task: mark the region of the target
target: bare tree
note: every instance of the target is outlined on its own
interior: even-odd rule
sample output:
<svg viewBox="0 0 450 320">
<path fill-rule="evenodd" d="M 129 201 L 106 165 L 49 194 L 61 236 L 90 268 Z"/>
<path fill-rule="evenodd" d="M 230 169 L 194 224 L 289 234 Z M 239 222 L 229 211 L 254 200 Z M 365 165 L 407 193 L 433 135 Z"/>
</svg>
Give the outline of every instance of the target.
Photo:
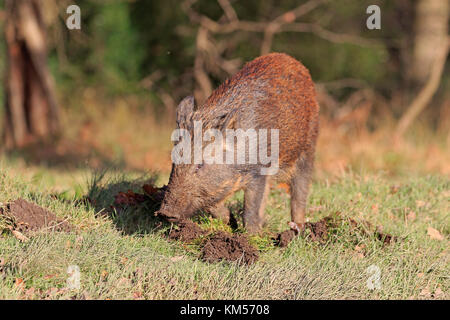
<svg viewBox="0 0 450 320">
<path fill-rule="evenodd" d="M 448 31 L 449 10 L 450 10 L 449 0 L 418 0 L 415 7 L 414 32 L 414 41 L 412 55 L 411 77 L 417 84 L 421 85 L 425 83 L 429 77 L 434 62 L 437 56 L 437 52 L 442 44 L 446 42 Z"/>
<path fill-rule="evenodd" d="M 438 89 L 449 51 L 450 41 L 448 34 L 448 28 L 450 0 L 417 0 L 415 8 L 414 33 L 414 42 L 412 48 L 412 61 L 410 70 L 409 70 L 411 78 L 414 82 L 415 86 L 419 85 L 423 87 L 405 110 L 398 123 L 395 134 L 396 140 L 401 139 L 404 134 L 421 112 L 425 109 L 432 99 Z"/>
<path fill-rule="evenodd" d="M 213 88 L 208 74 L 216 74 L 220 71 L 224 71 L 228 75 L 235 73 L 241 65 L 240 59 L 226 60 L 222 55 L 227 47 L 227 42 L 231 41 L 229 36 L 226 40 L 221 41 L 214 35 L 234 35 L 240 31 L 264 34 L 260 49 L 260 54 L 270 53 L 275 35 L 284 32 L 290 32 L 311 33 L 318 37 L 334 43 L 351 43 L 362 46 L 377 46 L 381 44 L 377 41 L 366 39 L 357 35 L 337 33 L 327 30 L 318 23 L 305 23 L 297 21 L 320 6 L 328 2 L 330 0 L 308 0 L 292 10 L 289 10 L 269 21 L 254 21 L 240 20 L 229 0 L 217 0 L 224 13 L 224 17 L 218 20 L 223 22 L 218 22 L 196 11 L 191 7 L 197 0 L 186 0 L 181 4 L 191 22 L 198 25 L 196 44 L 196 53 L 194 69 L 194 77 L 197 83 L 195 94 L 196 100 L 202 103 L 210 94 Z"/>
<path fill-rule="evenodd" d="M 6 16 L 5 27 L 5 36 L 7 48 L 7 55 L 8 63 L 6 72 L 5 85 L 6 98 L 5 103 L 6 113 L 3 137 L 6 148 L 21 147 L 32 141 L 49 137 L 56 134 L 59 130 L 59 112 L 55 97 L 53 80 L 47 66 L 46 29 L 42 15 L 42 3 L 38 0 L 6 0 L 5 7 Z"/>
<path fill-rule="evenodd" d="M 438 89 L 450 46 L 450 36 L 441 43 L 441 48 L 435 55 L 435 56 L 428 80 L 401 117 L 397 125 L 395 136 L 396 139 L 400 139 L 417 117 L 426 107 L 430 102 L 433 96 Z"/>
</svg>

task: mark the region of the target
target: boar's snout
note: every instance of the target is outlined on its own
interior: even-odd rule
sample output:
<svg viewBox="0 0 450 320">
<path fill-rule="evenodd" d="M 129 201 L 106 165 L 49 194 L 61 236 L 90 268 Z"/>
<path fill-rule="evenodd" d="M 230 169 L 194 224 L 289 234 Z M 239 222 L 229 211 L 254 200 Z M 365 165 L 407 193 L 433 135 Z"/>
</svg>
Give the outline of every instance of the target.
<svg viewBox="0 0 450 320">
<path fill-rule="evenodd" d="M 175 222 L 179 221 L 181 217 L 180 216 L 179 214 L 175 214 L 167 210 L 163 210 L 161 209 L 157 211 L 156 210 L 155 215 L 161 217 L 169 222 Z"/>
<path fill-rule="evenodd" d="M 170 196 L 168 194 L 163 201 L 161 208 L 154 214 L 161 217 L 170 222 L 174 223 L 184 219 L 190 217 L 195 210 L 189 205 L 182 205 L 177 201 L 172 201 Z"/>
</svg>

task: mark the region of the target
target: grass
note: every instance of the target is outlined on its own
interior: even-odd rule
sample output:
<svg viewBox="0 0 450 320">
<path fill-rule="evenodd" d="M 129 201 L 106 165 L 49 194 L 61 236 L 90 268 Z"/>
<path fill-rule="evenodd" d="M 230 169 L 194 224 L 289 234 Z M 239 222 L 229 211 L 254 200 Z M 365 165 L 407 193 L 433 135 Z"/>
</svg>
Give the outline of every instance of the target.
<svg viewBox="0 0 450 320">
<path fill-rule="evenodd" d="M 118 191 L 137 190 L 149 179 L 161 185 L 168 177 L 162 176 L 109 172 L 102 177 L 83 171 L 66 172 L 46 170 L 37 178 L 30 173 L 20 174 L 21 170 L 0 163 L 0 203 L 4 204 L 20 197 L 36 203 L 53 211 L 58 217 L 68 219 L 77 229 L 70 233 L 35 233 L 28 242 L 21 242 L 5 230 L 0 237 L 0 299 L 257 299 L 394 299 L 449 298 L 449 241 L 450 226 L 449 215 L 450 181 L 444 176 L 415 176 L 396 178 L 395 182 L 388 175 L 379 175 L 346 173 L 331 180 L 321 179 L 313 183 L 309 204 L 308 220 L 315 221 L 336 212 L 358 220 L 366 220 L 375 225 L 382 225 L 385 232 L 398 236 L 401 240 L 385 247 L 374 238 L 356 237 L 343 225 L 338 228 L 337 235 L 324 245 L 298 237 L 285 249 L 275 248 L 269 234 L 287 229 L 289 218 L 289 195 L 282 189 L 272 188 L 266 211 L 268 221 L 264 236 L 251 238 L 251 242 L 261 250 L 260 259 L 251 266 L 228 262 L 208 263 L 199 260 L 199 246 L 168 241 L 163 233 L 171 226 L 166 224 L 161 227 L 145 207 L 124 210 L 111 216 L 101 215 L 102 208 L 107 208 Z M 81 289 L 65 289 L 69 277 L 68 266 L 79 266 L 81 278 Z M 228 229 L 223 223 L 204 216 L 195 218 L 205 229 Z M 368 290 L 367 281 L 374 274 L 368 268 L 373 265 L 380 270 L 380 289 Z M 242 208 L 242 193 L 238 193 L 228 202 L 235 212 Z M 443 240 L 432 239 L 427 233 L 428 226 L 436 229 L 444 236 Z M 88 194 L 97 200 L 95 206 L 80 204 L 78 200 Z"/>
</svg>

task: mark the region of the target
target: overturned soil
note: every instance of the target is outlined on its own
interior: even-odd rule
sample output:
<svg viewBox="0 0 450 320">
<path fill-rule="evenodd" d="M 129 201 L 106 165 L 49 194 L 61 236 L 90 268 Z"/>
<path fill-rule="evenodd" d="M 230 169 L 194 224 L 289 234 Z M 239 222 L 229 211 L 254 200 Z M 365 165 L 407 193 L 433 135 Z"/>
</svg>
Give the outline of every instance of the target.
<svg viewBox="0 0 450 320">
<path fill-rule="evenodd" d="M 239 234 L 231 234 L 223 231 L 219 231 L 208 239 L 204 245 L 202 251 L 202 260 L 209 262 L 217 262 L 222 260 L 235 261 L 241 260 L 246 264 L 251 264 L 258 260 L 259 257 L 258 250 L 251 245 L 245 235 Z"/>
<path fill-rule="evenodd" d="M 190 220 L 181 220 L 176 223 L 167 235 L 170 240 L 181 241 L 187 243 L 191 243 L 195 240 L 200 239 L 201 257 L 204 261 L 211 262 L 217 262 L 222 260 L 233 261 L 241 261 L 246 264 L 251 264 L 258 260 L 259 256 L 259 251 L 249 243 L 247 236 L 239 233 L 231 233 L 220 231 L 213 233 L 210 231 L 203 229 L 197 224 Z M 301 236 L 310 241 L 324 244 L 339 237 L 336 230 L 343 226 L 348 226 L 348 231 L 352 235 L 361 235 L 374 238 L 386 244 L 396 241 L 398 239 L 391 235 L 382 233 L 378 227 L 374 232 L 369 230 L 373 227 L 366 221 L 357 222 L 353 219 L 340 216 L 340 212 L 335 214 L 328 216 L 316 222 L 306 222 L 301 230 L 293 223 L 290 224 L 291 228 L 276 235 L 274 239 L 276 246 L 285 247 L 297 236 Z M 116 195 L 114 205 L 116 208 L 134 206 L 144 203 L 154 212 L 158 210 L 164 197 L 167 186 L 159 188 L 149 185 L 144 185 L 142 194 L 131 191 L 121 192 Z M 237 227 L 237 221 L 231 213 L 230 225 L 234 231 Z M 165 217 L 159 216 L 164 219 Z"/>
<path fill-rule="evenodd" d="M 331 228 L 335 228 L 337 224 L 336 223 L 331 217 L 326 217 L 321 220 L 315 223 L 306 223 L 305 226 L 305 230 L 309 230 L 311 239 L 313 241 L 325 242 L 328 239 L 329 235 L 329 229 Z"/>
<path fill-rule="evenodd" d="M 168 236 L 170 240 L 175 240 L 187 242 L 191 242 L 196 239 L 207 234 L 207 231 L 198 226 L 197 224 L 189 220 L 183 220 L 185 221 L 178 222 L 176 226 L 172 229 L 170 231 Z"/>
<path fill-rule="evenodd" d="M 12 221 L 12 229 L 22 233 L 46 229 L 50 231 L 62 231 L 67 232 L 71 230 L 72 226 L 67 222 L 58 219 L 54 213 L 35 204 L 20 198 L 6 205 L 6 210 L 0 209 L 0 213 L 8 218 Z"/>
<path fill-rule="evenodd" d="M 281 247 L 287 247 L 288 244 L 295 238 L 297 234 L 296 231 L 292 230 L 293 229 L 288 229 L 278 234 L 275 241 L 276 241 L 276 244 Z"/>
<path fill-rule="evenodd" d="M 179 222 L 170 231 L 168 235 L 168 239 L 189 243 L 204 236 L 201 242 L 201 259 L 207 262 L 218 262 L 222 260 L 233 261 L 241 260 L 244 264 L 250 264 L 256 261 L 259 257 L 258 250 L 251 245 L 245 235 L 239 234 L 232 234 L 223 231 L 219 231 L 211 235 L 208 235 L 208 231 L 203 229 L 195 223 L 189 220 L 184 220 Z"/>
<path fill-rule="evenodd" d="M 303 230 L 299 232 L 291 228 L 278 234 L 275 240 L 276 246 L 285 247 L 298 235 L 306 238 L 314 242 L 325 243 L 329 240 L 333 230 L 346 223 L 349 227 L 349 232 L 354 235 L 359 234 L 368 237 L 373 236 L 384 244 L 389 244 L 398 240 L 397 237 L 387 234 L 381 232 L 379 227 L 376 231 L 372 232 L 370 230 L 372 226 L 369 222 L 365 221 L 357 222 L 353 219 L 340 217 L 338 215 L 334 216 L 328 216 L 316 222 L 309 222 L 305 223 Z"/>
</svg>

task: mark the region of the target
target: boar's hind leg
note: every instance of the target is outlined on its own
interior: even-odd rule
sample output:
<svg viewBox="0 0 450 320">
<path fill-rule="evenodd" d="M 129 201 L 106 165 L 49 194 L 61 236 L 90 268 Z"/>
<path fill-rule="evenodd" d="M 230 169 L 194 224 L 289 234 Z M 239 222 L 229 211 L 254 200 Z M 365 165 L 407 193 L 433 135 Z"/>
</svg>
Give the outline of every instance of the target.
<svg viewBox="0 0 450 320">
<path fill-rule="evenodd" d="M 254 233 L 259 231 L 262 227 L 264 223 L 264 215 L 265 203 L 268 192 L 269 185 L 267 181 L 267 176 L 258 176 L 252 181 L 248 185 L 245 190 L 244 201 L 244 224 L 246 228 L 250 233 Z"/>
<path fill-rule="evenodd" d="M 214 207 L 209 209 L 209 211 L 214 218 L 221 219 L 224 223 L 228 223 L 230 218 L 230 213 L 228 209 L 224 204 L 224 202 L 222 202 L 220 203 Z"/>
<path fill-rule="evenodd" d="M 292 221 L 296 223 L 300 228 L 304 228 L 305 218 L 306 205 L 309 189 L 309 185 L 311 180 L 312 166 L 312 161 L 303 160 L 299 162 L 296 169 L 294 174 L 291 179 L 291 186 L 290 190 L 291 196 L 291 217 Z"/>
</svg>

